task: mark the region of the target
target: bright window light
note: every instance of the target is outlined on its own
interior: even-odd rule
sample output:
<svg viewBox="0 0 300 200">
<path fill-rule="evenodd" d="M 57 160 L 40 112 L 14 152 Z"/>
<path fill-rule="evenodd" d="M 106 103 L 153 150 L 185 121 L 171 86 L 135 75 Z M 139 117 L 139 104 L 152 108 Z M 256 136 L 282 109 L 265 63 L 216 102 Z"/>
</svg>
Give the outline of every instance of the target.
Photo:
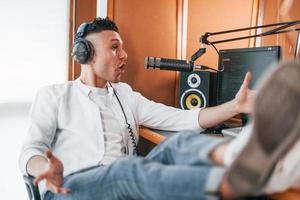
<svg viewBox="0 0 300 200">
<path fill-rule="evenodd" d="M 69 0 L 53 0 L 49 1 L 41 0 L 0 0 L 0 22 L 1 26 L 0 37 L 0 42 L 1 46 L 0 51 L 1 58 L 0 69 L 1 76 L 0 81 L 0 103 L 7 102 L 31 101 L 34 97 L 37 89 L 44 85 L 55 83 L 61 83 L 67 81 L 68 75 L 68 56 L 69 4 Z"/>
<path fill-rule="evenodd" d="M 29 123 L 28 115 L 30 104 L 34 98 L 38 88 L 49 84 L 66 82 L 68 78 L 68 62 L 69 8 L 69 0 L 0 0 L 0 70 L 0 156 L 2 160 L 0 167 L 1 176 L 0 183 L 1 199 L 10 199 L 27 200 L 28 197 L 22 175 L 18 166 L 18 159 L 23 142 L 28 129 Z"/>
</svg>

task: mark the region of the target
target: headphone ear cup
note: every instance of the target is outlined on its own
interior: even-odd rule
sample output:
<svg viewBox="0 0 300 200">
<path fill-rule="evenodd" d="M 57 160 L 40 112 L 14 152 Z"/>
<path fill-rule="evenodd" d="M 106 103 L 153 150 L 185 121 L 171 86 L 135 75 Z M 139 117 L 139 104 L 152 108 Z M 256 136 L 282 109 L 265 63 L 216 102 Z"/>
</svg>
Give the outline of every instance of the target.
<svg viewBox="0 0 300 200">
<path fill-rule="evenodd" d="M 74 60 L 81 64 L 85 64 L 89 63 L 92 59 L 94 54 L 94 50 L 91 42 L 83 38 L 78 38 L 80 39 L 75 40 L 72 48 L 72 54 L 71 54 Z"/>
</svg>

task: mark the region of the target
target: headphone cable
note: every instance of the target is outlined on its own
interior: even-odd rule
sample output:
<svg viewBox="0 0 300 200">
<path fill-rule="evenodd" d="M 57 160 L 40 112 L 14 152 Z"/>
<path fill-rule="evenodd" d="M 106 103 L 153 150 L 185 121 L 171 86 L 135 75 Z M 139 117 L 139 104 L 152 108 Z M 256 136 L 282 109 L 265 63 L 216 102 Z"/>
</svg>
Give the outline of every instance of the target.
<svg viewBox="0 0 300 200">
<path fill-rule="evenodd" d="M 138 156 L 139 156 L 139 152 L 138 148 L 137 143 L 134 136 L 133 130 L 130 123 L 128 122 L 127 117 L 125 113 L 124 109 L 119 98 L 114 89 L 112 86 L 112 85 L 109 81 L 109 83 L 113 90 L 113 92 L 117 99 L 121 108 L 123 115 L 125 119 L 125 123 L 126 123 L 130 138 L 131 141 L 133 146 L 134 154 Z"/>
</svg>

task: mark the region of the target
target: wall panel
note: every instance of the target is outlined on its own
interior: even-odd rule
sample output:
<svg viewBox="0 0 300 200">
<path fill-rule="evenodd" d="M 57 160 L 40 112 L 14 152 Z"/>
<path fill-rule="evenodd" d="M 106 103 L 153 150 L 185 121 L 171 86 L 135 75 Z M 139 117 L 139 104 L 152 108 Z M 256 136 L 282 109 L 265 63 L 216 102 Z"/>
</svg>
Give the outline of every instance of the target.
<svg viewBox="0 0 300 200">
<path fill-rule="evenodd" d="M 71 54 L 73 42 L 74 35 L 76 31 L 80 24 L 84 22 L 93 20 L 96 16 L 96 10 L 97 0 L 70 0 L 70 27 L 69 42 L 70 40 L 69 47 L 70 51 L 69 58 L 69 80 L 73 80 L 77 78 L 80 74 L 80 65 L 72 60 Z"/>
<path fill-rule="evenodd" d="M 293 58 L 296 45 L 297 32 L 290 32 L 292 33 L 288 33 L 277 35 L 271 36 L 267 36 L 262 39 L 262 44 L 263 46 L 274 45 L 280 45 L 282 48 L 282 54 L 284 59 L 291 58 Z M 264 15 L 264 24 L 270 24 L 282 22 L 281 21 L 279 14 L 279 10 L 281 5 L 282 0 L 264 0 L 265 2 L 263 17 Z M 293 1 L 293 5 L 291 9 L 289 14 L 285 16 L 290 19 L 287 19 L 283 21 L 288 21 L 299 20 L 300 18 L 300 12 L 299 14 L 300 6 L 300 1 Z M 295 27 L 299 27 L 299 25 Z"/>
<path fill-rule="evenodd" d="M 252 8 L 253 4 L 253 0 L 209 0 L 211 1 L 203 0 L 189 0 L 188 9 L 188 17 L 187 40 L 187 58 L 189 59 L 195 51 L 197 51 L 200 47 L 199 38 L 206 32 L 215 32 L 247 27 L 251 25 Z M 212 46 L 207 46 L 206 52 L 203 56 L 198 59 L 197 63 L 209 66 L 217 69 L 218 61 L 218 56 Z M 249 46 L 249 39 L 219 44 L 215 45 L 219 49 L 240 48 L 244 48 Z M 213 41 L 241 36 L 249 35 L 250 31 L 245 32 L 237 33 L 209 37 L 209 41 Z"/>
<path fill-rule="evenodd" d="M 133 0 L 113 0 L 113 17 L 119 27 L 121 35 L 124 41 L 125 49 L 129 56 L 127 64 L 127 70 L 123 76 L 122 81 L 129 83 L 134 89 L 140 92 L 145 96 L 150 99 L 170 105 L 174 105 L 175 85 L 175 79 L 176 73 L 170 71 L 150 70 L 144 68 L 144 58 L 147 56 L 176 58 L 177 36 L 177 0 L 153 0 L 149 1 Z"/>
</svg>

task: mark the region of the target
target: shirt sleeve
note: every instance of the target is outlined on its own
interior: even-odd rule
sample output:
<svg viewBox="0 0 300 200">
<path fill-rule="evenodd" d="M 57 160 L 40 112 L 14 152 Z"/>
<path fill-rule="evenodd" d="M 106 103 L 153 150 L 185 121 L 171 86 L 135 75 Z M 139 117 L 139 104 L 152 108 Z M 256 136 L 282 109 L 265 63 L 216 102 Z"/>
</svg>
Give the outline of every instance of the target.
<svg viewBox="0 0 300 200">
<path fill-rule="evenodd" d="M 176 108 L 152 101 L 146 98 L 139 93 L 133 91 L 136 102 L 136 111 L 139 125 L 142 125 L 147 127 L 156 129 L 173 131 L 190 130 L 200 131 L 203 130 L 200 126 L 198 120 L 198 116 L 201 108 L 190 110 L 184 110 Z"/>
<path fill-rule="evenodd" d="M 36 155 L 44 156 L 44 150 L 50 149 L 52 141 L 55 135 L 57 124 L 57 118 L 58 108 L 55 95 L 53 93 L 50 89 L 50 87 L 46 87 L 39 90 L 33 103 L 31 107 L 30 114 L 30 124 L 28 132 L 25 138 L 25 141 L 22 147 L 21 152 L 19 159 L 19 165 L 21 170 L 23 174 L 27 174 L 26 167 L 28 162 L 30 158 Z"/>
</svg>

